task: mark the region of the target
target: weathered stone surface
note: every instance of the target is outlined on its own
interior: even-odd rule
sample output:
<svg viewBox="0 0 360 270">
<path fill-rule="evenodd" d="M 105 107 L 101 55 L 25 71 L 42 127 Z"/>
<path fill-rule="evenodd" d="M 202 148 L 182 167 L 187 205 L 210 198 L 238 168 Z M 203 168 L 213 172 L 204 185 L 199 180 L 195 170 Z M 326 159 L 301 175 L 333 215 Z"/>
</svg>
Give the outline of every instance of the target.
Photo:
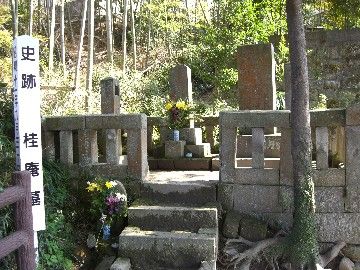
<svg viewBox="0 0 360 270">
<path fill-rule="evenodd" d="M 192 153 L 193 157 L 198 158 L 209 157 L 211 154 L 211 148 L 209 143 L 200 143 L 202 144 L 194 145 L 185 145 L 185 153 Z"/>
<path fill-rule="evenodd" d="M 144 180 L 147 175 L 149 170 L 148 166 L 147 155 L 147 131 L 145 127 L 140 129 L 128 129 L 127 132 L 128 135 L 127 140 L 127 150 L 128 170 L 128 174 L 134 178 Z M 145 120 L 146 123 L 146 119 Z"/>
<path fill-rule="evenodd" d="M 346 125 L 353 126 L 360 126 L 360 105 L 358 104 L 356 104 L 351 106 L 346 109 Z"/>
<path fill-rule="evenodd" d="M 171 69 L 170 74 L 169 83 L 170 81 L 171 97 L 172 99 L 176 100 L 180 99 L 185 100 L 192 101 L 192 92 L 191 73 L 191 69 L 185 65 L 178 65 Z"/>
<path fill-rule="evenodd" d="M 329 135 L 328 128 L 326 127 L 316 127 L 316 165 L 317 169 L 327 169 L 329 166 L 328 162 L 329 150 Z"/>
<path fill-rule="evenodd" d="M 93 164 L 93 166 L 92 166 L 88 169 L 90 173 L 96 176 L 106 177 L 111 178 L 124 179 L 128 174 L 128 169 L 126 165 L 121 165 L 101 164 Z"/>
<path fill-rule="evenodd" d="M 87 166 L 98 162 L 98 153 L 97 136 L 97 132 L 94 130 L 79 130 L 78 133 L 79 156 L 79 162 L 80 166 Z"/>
<path fill-rule="evenodd" d="M 73 134 L 71 130 L 66 130 L 64 131 L 60 131 L 59 135 L 60 137 L 60 161 L 65 164 L 73 164 Z"/>
<path fill-rule="evenodd" d="M 235 170 L 236 178 L 234 179 L 234 183 L 244 184 L 261 185 L 279 185 L 279 170 L 273 169 L 266 169 L 244 168 L 236 168 Z"/>
<path fill-rule="evenodd" d="M 96 270 L 106 270 L 110 269 L 110 268 L 116 257 L 114 256 L 110 256 L 106 257 L 100 262 L 95 269 Z"/>
<path fill-rule="evenodd" d="M 50 131 L 47 131 L 43 132 L 43 146 L 45 158 L 49 160 L 55 160 L 55 133 Z"/>
<path fill-rule="evenodd" d="M 235 211 L 229 211 L 226 215 L 225 220 L 223 226 L 223 235 L 228 238 L 238 238 L 239 235 L 240 223 L 243 217 L 244 216 Z"/>
<path fill-rule="evenodd" d="M 234 210 L 237 211 L 247 213 L 256 213 L 281 212 L 281 207 L 279 203 L 279 186 L 271 186 L 249 185 L 234 185 L 234 189 L 233 193 L 234 197 Z"/>
<path fill-rule="evenodd" d="M 165 157 L 173 159 L 180 158 L 184 157 L 184 153 L 185 141 L 166 141 L 165 144 Z"/>
<path fill-rule="evenodd" d="M 353 270 L 355 265 L 349 258 L 345 257 L 343 257 L 340 262 L 339 266 L 339 270 Z"/>
<path fill-rule="evenodd" d="M 43 123 L 44 130 L 48 131 L 55 130 L 59 130 L 57 131 L 64 130 L 72 130 L 85 129 L 85 117 L 83 116 L 68 116 L 64 117 L 46 117 Z"/>
<path fill-rule="evenodd" d="M 360 182 L 360 146 L 359 141 L 360 143 L 360 126 L 347 126 L 346 129 L 346 184 L 351 186 L 353 185 L 357 186 Z"/>
<path fill-rule="evenodd" d="M 143 182 L 142 195 L 145 198 L 151 201 L 156 202 L 162 204 L 164 203 L 197 206 L 201 206 L 209 202 L 216 202 L 216 187 L 212 184 L 184 182 L 178 183 L 174 182 L 156 183 L 147 182 Z"/>
<path fill-rule="evenodd" d="M 290 111 L 285 110 L 277 111 L 269 111 L 265 110 L 261 111 L 257 110 L 245 110 L 243 111 L 232 111 L 220 112 L 220 122 L 223 126 L 228 128 L 243 127 L 247 128 L 258 127 L 275 127 L 286 128 L 290 126 Z"/>
<path fill-rule="evenodd" d="M 321 170 L 313 170 L 313 179 L 315 186 L 321 186 L 336 187 L 345 186 L 345 171 L 344 169 L 332 168 L 327 168 L 329 169 Z"/>
<path fill-rule="evenodd" d="M 220 112 L 220 141 L 221 145 L 220 152 L 220 158 L 221 162 L 220 167 L 220 181 L 227 182 L 232 182 L 235 176 L 236 148 L 236 144 L 237 128 L 226 128 L 225 123 L 226 125 L 226 116 L 222 115 L 224 113 Z"/>
<path fill-rule="evenodd" d="M 234 186 L 233 184 L 219 183 L 218 188 L 218 200 L 221 204 L 224 210 L 232 210 L 234 206 L 234 196 L 233 192 L 234 190 Z"/>
<path fill-rule="evenodd" d="M 128 211 L 129 225 L 145 230 L 158 230 L 162 231 L 185 230 L 193 232 L 198 232 L 200 228 L 210 228 L 217 229 L 218 226 L 217 221 L 217 209 L 213 207 L 211 208 L 181 207 L 169 206 L 137 206 L 133 207 L 129 207 Z"/>
<path fill-rule="evenodd" d="M 342 253 L 347 257 L 353 261 L 356 262 L 360 262 L 360 245 L 347 245 L 342 249 Z"/>
<path fill-rule="evenodd" d="M 280 164 L 280 158 L 265 158 L 264 163 L 265 170 L 266 169 L 272 169 L 279 170 Z M 236 166 L 242 168 L 251 169 L 251 165 L 252 163 L 251 158 L 237 158 L 236 161 Z"/>
<path fill-rule="evenodd" d="M 174 165 L 176 170 L 210 170 L 211 163 L 211 159 L 209 158 L 191 158 L 189 159 L 175 159 L 174 161 Z"/>
<path fill-rule="evenodd" d="M 315 187 L 315 195 L 316 213 L 343 213 L 345 209 L 344 208 L 345 201 L 344 194 L 344 187 Z M 284 186 L 280 188 L 280 202 L 283 207 L 283 211 L 293 211 L 293 187 L 284 187 Z"/>
<path fill-rule="evenodd" d="M 84 117 L 86 122 L 84 128 L 89 129 L 93 129 L 97 130 L 102 129 L 147 129 L 147 116 L 144 114 L 132 114 L 112 115 L 108 115 L 102 114 L 104 115 L 88 115 Z"/>
<path fill-rule="evenodd" d="M 186 144 L 189 145 L 198 145 L 202 144 L 202 132 L 201 128 L 184 128 L 180 130 L 180 140 L 182 140 L 186 141 Z"/>
<path fill-rule="evenodd" d="M 238 84 L 239 110 L 276 110 L 276 100 L 275 93 L 276 89 L 275 80 L 275 68 L 274 49 L 272 44 L 259 44 L 255 45 L 248 45 L 239 47 L 237 54 L 238 78 Z"/>
<path fill-rule="evenodd" d="M 280 163 L 280 183 L 284 185 L 293 185 L 293 174 L 292 170 L 293 166 L 292 162 L 291 145 L 291 132 L 292 132 L 290 128 L 283 128 L 281 131 L 281 141 L 280 156 L 281 154 Z"/>
<path fill-rule="evenodd" d="M 343 241 L 349 244 L 360 244 L 360 226 L 359 228 L 360 220 L 360 214 L 354 213 L 322 213 L 316 215 L 317 232 L 318 240 L 322 242 L 332 242 Z"/>
<path fill-rule="evenodd" d="M 345 110 L 343 109 L 329 109 L 325 110 L 312 110 L 310 113 L 310 123 L 312 127 L 318 127 L 337 126 L 345 126 L 346 119 L 345 114 Z"/>
<path fill-rule="evenodd" d="M 113 264 L 111 265 L 110 270 L 129 270 L 131 269 L 131 265 L 130 260 L 129 258 L 117 258 Z"/>
<path fill-rule="evenodd" d="M 159 159 L 158 162 L 158 168 L 161 170 L 173 170 L 175 169 L 175 165 L 174 160 L 170 159 Z"/>
<path fill-rule="evenodd" d="M 142 231 L 136 228 L 127 227 L 119 237 L 119 256 L 130 258 L 134 270 L 152 269 L 159 267 L 174 269 L 197 269 L 202 261 L 207 261 L 216 260 L 216 239 L 205 234 L 201 234 L 178 232 Z"/>
<path fill-rule="evenodd" d="M 242 218 L 240 225 L 240 236 L 250 241 L 258 241 L 263 240 L 266 238 L 267 234 L 267 223 L 264 222 L 260 220 L 250 216 L 245 216 L 247 217 Z"/>
<path fill-rule="evenodd" d="M 280 156 L 280 148 L 281 136 L 272 134 L 270 135 L 265 135 L 264 152 L 264 156 L 267 158 L 279 158 Z M 237 136 L 237 157 L 243 158 L 247 158 L 251 157 L 252 151 L 252 136 L 250 135 L 240 135 L 242 136 Z"/>
<path fill-rule="evenodd" d="M 345 207 L 347 212 L 349 212 L 360 213 L 360 187 L 356 186 L 347 186 L 346 189 L 346 202 Z"/>
<path fill-rule="evenodd" d="M 261 169 L 265 168 L 264 167 L 264 140 L 265 142 L 264 133 L 264 129 L 262 128 L 252 128 L 252 168 Z"/>
<path fill-rule="evenodd" d="M 106 154 L 105 152 L 106 158 L 106 163 L 111 164 L 119 164 L 119 158 L 118 137 L 117 130 L 113 129 L 107 129 L 105 132 L 105 136 Z"/>
<path fill-rule="evenodd" d="M 104 114 L 119 114 L 120 112 L 120 96 L 119 81 L 116 79 L 108 77 L 100 81 L 101 93 L 101 113 Z"/>
</svg>

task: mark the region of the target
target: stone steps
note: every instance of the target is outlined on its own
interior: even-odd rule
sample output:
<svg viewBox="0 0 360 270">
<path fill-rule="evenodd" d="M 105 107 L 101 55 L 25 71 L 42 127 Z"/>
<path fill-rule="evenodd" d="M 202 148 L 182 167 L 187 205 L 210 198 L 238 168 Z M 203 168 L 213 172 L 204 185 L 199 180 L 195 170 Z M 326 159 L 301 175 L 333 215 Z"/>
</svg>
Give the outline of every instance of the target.
<svg viewBox="0 0 360 270">
<path fill-rule="evenodd" d="M 215 235 L 207 233 L 194 233 L 182 231 L 174 231 L 170 232 L 158 231 L 148 231 L 133 227 L 126 227 L 119 237 L 119 257 L 130 258 L 132 269 L 136 270 L 169 269 L 186 269 L 188 270 L 200 268 L 201 262 L 206 261 L 216 261 L 217 240 Z"/>
<path fill-rule="evenodd" d="M 130 226 L 138 227 L 143 230 L 157 230 L 166 231 L 181 230 L 193 232 L 198 232 L 202 228 L 212 229 L 217 230 L 218 226 L 217 211 L 216 207 L 201 208 L 195 207 L 158 206 L 146 206 L 142 205 L 142 206 L 129 207 L 128 212 L 128 221 Z"/>
<path fill-rule="evenodd" d="M 161 204 L 159 205 L 168 204 L 173 205 L 196 206 L 203 206 L 207 204 L 216 202 L 216 187 L 215 183 L 203 181 L 183 181 L 179 182 L 169 181 L 162 182 L 143 182 L 142 187 L 141 193 L 141 197 L 145 200 L 147 200 L 153 204 Z"/>
</svg>

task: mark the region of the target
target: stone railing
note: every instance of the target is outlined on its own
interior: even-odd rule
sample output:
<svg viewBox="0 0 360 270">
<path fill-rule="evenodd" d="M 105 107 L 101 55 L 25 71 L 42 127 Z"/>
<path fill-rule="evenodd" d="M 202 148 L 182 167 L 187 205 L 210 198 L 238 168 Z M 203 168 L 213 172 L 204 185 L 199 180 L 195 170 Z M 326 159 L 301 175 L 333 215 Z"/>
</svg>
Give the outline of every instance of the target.
<svg viewBox="0 0 360 270">
<path fill-rule="evenodd" d="M 83 116 L 51 117 L 45 118 L 43 122 L 43 134 L 44 154 L 49 159 L 58 159 L 63 163 L 70 165 L 76 171 L 88 170 L 91 173 L 105 177 L 125 178 L 127 176 L 140 180 L 144 179 L 148 171 L 147 155 L 146 151 L 147 147 L 147 117 L 143 114 L 128 114 L 124 115 L 89 115 Z M 126 143 L 126 156 L 122 156 L 122 138 L 120 130 L 124 130 L 127 134 Z"/>
<path fill-rule="evenodd" d="M 220 117 L 220 141 L 221 145 L 220 158 L 221 163 L 220 172 L 219 197 L 224 208 L 259 216 L 287 227 L 292 225 L 293 191 L 291 147 L 291 138 L 290 111 L 242 111 L 240 112 L 221 112 Z M 353 107 L 346 110 L 342 109 L 319 111 L 311 111 L 311 124 L 315 135 L 313 151 L 314 155 L 313 178 L 315 184 L 316 216 L 318 235 L 320 242 L 331 242 L 342 240 L 350 244 L 360 244 L 360 229 L 358 225 L 360 221 L 360 190 L 359 186 L 360 172 L 360 108 Z M 264 128 L 278 127 L 281 131 L 280 168 L 264 168 Z M 344 166 L 333 168 L 329 165 L 329 131 L 335 128 L 345 129 L 345 162 Z M 242 128 L 252 128 L 251 167 L 246 168 L 238 167 L 236 162 L 238 131 Z"/>
</svg>

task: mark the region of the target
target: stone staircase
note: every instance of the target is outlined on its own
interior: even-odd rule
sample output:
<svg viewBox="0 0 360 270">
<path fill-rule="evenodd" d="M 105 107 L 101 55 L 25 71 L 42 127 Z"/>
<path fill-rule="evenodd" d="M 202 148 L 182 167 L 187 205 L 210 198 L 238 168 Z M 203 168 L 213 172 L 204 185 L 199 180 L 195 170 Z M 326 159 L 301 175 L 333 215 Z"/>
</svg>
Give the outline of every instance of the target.
<svg viewBox="0 0 360 270">
<path fill-rule="evenodd" d="M 119 235 L 119 257 L 130 259 L 132 270 L 141 270 L 180 269 L 187 270 L 198 269 L 215 270 L 216 266 L 218 235 L 218 213 L 216 205 L 216 182 L 202 181 L 166 181 L 144 182 L 142 186 L 141 200 L 144 204 L 128 208 L 129 226 Z"/>
</svg>

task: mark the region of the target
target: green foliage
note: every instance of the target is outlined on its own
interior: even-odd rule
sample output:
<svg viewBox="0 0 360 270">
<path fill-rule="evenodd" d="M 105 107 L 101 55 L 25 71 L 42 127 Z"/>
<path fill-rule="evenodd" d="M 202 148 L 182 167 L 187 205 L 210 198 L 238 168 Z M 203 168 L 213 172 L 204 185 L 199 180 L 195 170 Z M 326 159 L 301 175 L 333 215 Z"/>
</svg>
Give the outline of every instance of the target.
<svg viewBox="0 0 360 270">
<path fill-rule="evenodd" d="M 68 215 L 71 215 L 71 198 L 69 180 L 69 174 L 63 166 L 55 162 L 44 161 L 44 188 L 46 204 L 46 230 L 42 231 L 38 233 L 39 239 L 39 252 L 40 258 L 39 265 L 39 269 L 51 269 L 62 270 L 73 269 L 73 264 L 71 260 L 71 256 L 74 245 L 74 233 L 72 224 L 70 224 Z"/>
</svg>

